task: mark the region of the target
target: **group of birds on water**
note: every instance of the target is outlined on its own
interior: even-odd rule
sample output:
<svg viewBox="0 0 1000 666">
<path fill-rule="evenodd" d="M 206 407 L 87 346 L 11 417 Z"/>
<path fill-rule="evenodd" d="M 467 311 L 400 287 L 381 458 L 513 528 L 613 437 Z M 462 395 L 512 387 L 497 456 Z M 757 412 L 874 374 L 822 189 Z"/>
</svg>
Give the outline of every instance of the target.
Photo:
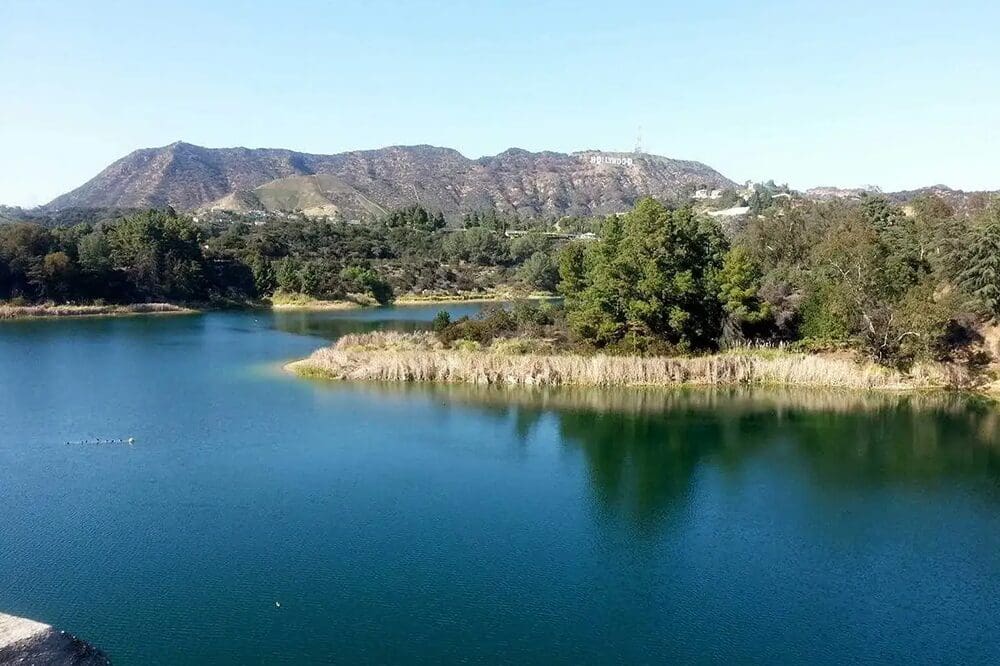
<svg viewBox="0 0 1000 666">
<path fill-rule="evenodd" d="M 67 441 L 65 445 L 106 445 L 123 444 L 132 445 L 136 442 L 132 436 L 127 438 L 113 439 L 103 439 L 97 438 L 93 440 L 71 441 Z"/>
</svg>

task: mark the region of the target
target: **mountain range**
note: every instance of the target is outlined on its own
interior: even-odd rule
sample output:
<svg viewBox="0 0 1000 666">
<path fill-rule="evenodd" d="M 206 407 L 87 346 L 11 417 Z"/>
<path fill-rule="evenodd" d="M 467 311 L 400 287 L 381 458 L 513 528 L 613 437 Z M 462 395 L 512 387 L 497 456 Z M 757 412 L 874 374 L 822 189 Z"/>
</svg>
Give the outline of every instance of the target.
<svg viewBox="0 0 1000 666">
<path fill-rule="evenodd" d="M 735 187 L 735 183 L 703 163 L 635 153 L 610 153 L 593 150 L 572 153 L 534 152 L 513 148 L 494 156 L 470 159 L 455 150 L 425 145 L 392 147 L 327 155 L 311 154 L 281 149 L 209 148 L 178 142 L 166 146 L 137 150 L 108 166 L 90 181 L 50 202 L 43 209 L 172 207 L 183 211 L 226 210 L 240 212 L 297 211 L 356 219 L 415 202 L 450 216 L 490 209 L 527 216 L 597 215 L 626 211 L 642 196 L 669 198 L 692 193 L 695 189 Z"/>
</svg>

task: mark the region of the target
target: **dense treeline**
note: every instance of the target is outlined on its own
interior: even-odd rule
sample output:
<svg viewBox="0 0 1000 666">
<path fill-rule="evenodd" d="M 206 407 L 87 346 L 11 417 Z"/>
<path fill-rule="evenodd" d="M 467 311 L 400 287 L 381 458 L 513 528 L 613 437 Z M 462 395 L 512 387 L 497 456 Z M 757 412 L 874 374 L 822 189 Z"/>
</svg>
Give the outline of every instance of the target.
<svg viewBox="0 0 1000 666">
<path fill-rule="evenodd" d="M 561 291 L 565 294 L 568 326 L 578 337 L 595 345 L 612 348 L 697 350 L 746 341 L 799 341 L 818 346 L 854 346 L 879 362 L 906 363 L 918 358 L 949 360 L 968 351 L 977 338 L 977 323 L 1000 313 L 1000 210 L 995 204 L 959 218 L 941 199 L 919 198 L 906 211 L 880 197 L 868 197 L 859 202 L 799 203 L 794 206 L 771 206 L 725 236 L 711 220 L 699 220 L 686 208 L 671 210 L 652 200 L 642 201 L 631 214 L 605 221 L 599 244 L 565 247 L 560 256 Z"/>
<path fill-rule="evenodd" d="M 48 228 L 34 224 L 0 224 L 0 300 L 117 303 L 159 301 L 239 303 L 266 297 L 280 291 L 333 300 L 363 293 L 384 304 L 396 293 L 488 290 L 499 286 L 518 285 L 527 290 L 554 290 L 558 277 L 553 256 L 553 239 L 535 232 L 509 240 L 500 229 L 478 226 L 446 230 L 443 216 L 416 205 L 390 212 L 373 223 L 361 225 L 325 220 L 280 217 L 266 221 L 239 218 L 221 223 L 200 223 L 171 211 L 144 211 L 104 221 Z"/>
<path fill-rule="evenodd" d="M 930 196 L 913 201 L 906 210 L 876 195 L 857 201 L 812 202 L 800 200 L 771 206 L 725 232 L 713 219 L 696 215 L 687 207 L 672 208 L 647 198 L 628 214 L 604 220 L 598 243 L 570 242 L 558 252 L 559 290 L 564 297 L 563 309 L 544 308 L 536 312 L 488 313 L 479 321 L 438 322 L 438 336 L 446 343 L 460 338 L 485 343 L 496 337 L 541 336 L 565 345 L 623 353 L 689 353 L 742 344 L 788 344 L 808 349 L 854 349 L 879 363 L 906 366 L 917 360 L 956 361 L 976 365 L 988 359 L 980 344 L 982 325 L 1000 315 L 1000 206 L 993 202 L 960 217 L 941 200 Z"/>
<path fill-rule="evenodd" d="M 687 208 L 644 199 L 630 213 L 597 221 L 529 222 L 488 212 L 466 215 L 463 228 L 448 228 L 443 217 L 415 205 L 394 211 L 367 225 L 289 217 L 265 221 L 238 218 L 209 224 L 167 211 L 146 211 L 96 223 L 49 228 L 28 224 L 0 224 L 0 299 L 33 302 L 246 302 L 284 291 L 331 299 L 366 294 L 384 304 L 400 293 L 474 291 L 516 284 L 527 290 L 559 291 L 565 305 L 528 321 L 547 321 L 544 333 L 575 345 L 621 352 L 687 353 L 746 343 L 788 343 L 810 348 L 854 348 L 878 362 L 904 365 L 918 359 L 975 361 L 983 323 L 1000 316 L 1000 203 L 986 201 L 957 215 L 942 198 L 921 197 L 904 208 L 876 195 L 856 201 L 812 202 L 800 199 L 774 199 L 739 223 L 723 228 L 717 220 Z M 491 328 L 462 324 L 473 338 L 518 332 L 520 323 L 506 320 Z M 599 239 L 565 242 L 567 229 L 599 229 Z"/>
<path fill-rule="evenodd" d="M 0 226 L 0 298 L 21 298 L 28 302 L 48 300 L 59 302 L 106 300 L 112 302 L 136 302 L 166 300 L 203 301 L 232 277 L 206 259 L 201 243 L 201 233 L 189 219 L 167 213 L 147 212 L 94 227 L 86 224 L 48 229 L 31 223 Z"/>
</svg>

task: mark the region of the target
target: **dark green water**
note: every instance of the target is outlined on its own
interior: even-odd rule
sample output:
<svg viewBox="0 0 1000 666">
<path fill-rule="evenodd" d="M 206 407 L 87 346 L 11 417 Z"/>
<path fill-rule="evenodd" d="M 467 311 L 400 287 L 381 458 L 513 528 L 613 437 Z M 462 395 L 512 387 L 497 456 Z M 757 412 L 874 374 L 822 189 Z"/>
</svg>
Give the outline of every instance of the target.
<svg viewBox="0 0 1000 666">
<path fill-rule="evenodd" d="M 304 355 L 340 332 L 383 326 L 413 328 L 430 319 L 438 307 L 331 314 L 222 313 L 199 316 L 6 323 L 0 331 L 0 610 L 40 619 L 84 636 L 110 653 L 118 664 L 455 662 L 578 663 L 764 662 L 777 663 L 996 663 L 1000 634 L 1000 411 L 974 401 L 934 396 L 895 398 L 807 391 L 532 392 L 313 383 L 284 376 L 275 364 Z M 66 445 L 66 441 L 131 437 L 136 446 Z"/>
</svg>

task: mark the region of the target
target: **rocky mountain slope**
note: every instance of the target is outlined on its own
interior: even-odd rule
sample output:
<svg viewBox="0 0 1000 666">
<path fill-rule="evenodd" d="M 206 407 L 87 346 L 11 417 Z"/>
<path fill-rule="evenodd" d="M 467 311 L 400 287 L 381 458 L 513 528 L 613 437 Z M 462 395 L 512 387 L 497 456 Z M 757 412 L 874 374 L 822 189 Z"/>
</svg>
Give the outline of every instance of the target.
<svg viewBox="0 0 1000 666">
<path fill-rule="evenodd" d="M 472 160 L 451 149 L 428 146 L 400 146 L 330 155 L 300 153 L 282 149 L 206 148 L 180 142 L 163 147 L 138 150 L 114 163 L 87 183 L 49 203 L 45 209 L 172 206 L 180 211 L 207 208 L 244 211 L 263 210 L 304 210 L 356 219 L 384 209 L 418 202 L 448 215 L 491 208 L 527 216 L 603 214 L 627 210 L 642 196 L 669 198 L 701 188 L 730 188 L 736 184 L 704 164 L 649 155 L 586 151 L 570 154 L 510 149 L 498 155 Z"/>
</svg>

